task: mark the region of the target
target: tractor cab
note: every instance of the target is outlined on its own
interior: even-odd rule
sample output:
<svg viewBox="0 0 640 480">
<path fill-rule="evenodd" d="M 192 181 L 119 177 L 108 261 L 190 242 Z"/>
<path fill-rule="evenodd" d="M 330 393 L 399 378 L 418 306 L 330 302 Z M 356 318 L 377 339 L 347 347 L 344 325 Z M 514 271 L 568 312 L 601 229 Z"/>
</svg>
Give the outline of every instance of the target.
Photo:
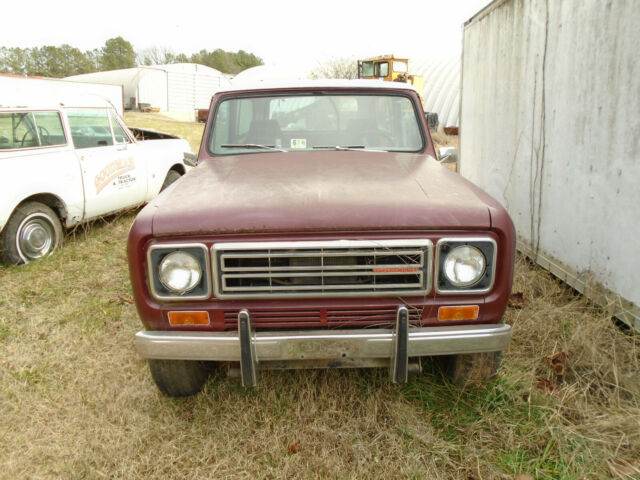
<svg viewBox="0 0 640 480">
<path fill-rule="evenodd" d="M 393 55 L 385 55 L 358 61 L 358 77 L 366 79 L 381 79 L 387 81 L 397 81 L 406 82 L 408 74 L 408 59 L 395 58 Z"/>
</svg>

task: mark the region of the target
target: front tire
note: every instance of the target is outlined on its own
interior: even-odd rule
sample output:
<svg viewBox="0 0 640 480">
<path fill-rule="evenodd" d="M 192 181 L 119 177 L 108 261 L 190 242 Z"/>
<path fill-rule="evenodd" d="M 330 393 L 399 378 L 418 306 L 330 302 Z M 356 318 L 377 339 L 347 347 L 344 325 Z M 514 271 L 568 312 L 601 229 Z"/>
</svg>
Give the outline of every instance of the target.
<svg viewBox="0 0 640 480">
<path fill-rule="evenodd" d="M 448 379 L 454 384 L 460 387 L 478 387 L 482 386 L 494 378 L 501 363 L 502 351 L 453 355 L 445 358 L 445 372 Z"/>
<path fill-rule="evenodd" d="M 151 374 L 157 386 L 162 393 L 171 397 L 181 397 L 195 395 L 201 391 L 208 377 L 208 371 L 206 367 L 202 362 L 196 361 L 172 360 L 165 360 L 149 359 L 148 361 Z"/>
<path fill-rule="evenodd" d="M 48 206 L 39 202 L 26 202 L 17 207 L 0 234 L 0 260 L 5 263 L 16 264 L 28 263 L 51 254 L 62 245 L 63 233 L 61 222 L 55 212 Z"/>
</svg>

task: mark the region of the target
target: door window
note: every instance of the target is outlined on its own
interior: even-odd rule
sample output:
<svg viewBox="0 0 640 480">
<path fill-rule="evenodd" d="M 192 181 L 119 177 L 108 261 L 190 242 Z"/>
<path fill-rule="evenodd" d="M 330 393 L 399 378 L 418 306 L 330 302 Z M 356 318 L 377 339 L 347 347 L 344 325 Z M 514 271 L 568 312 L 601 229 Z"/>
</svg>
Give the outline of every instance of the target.
<svg viewBox="0 0 640 480">
<path fill-rule="evenodd" d="M 389 75 L 389 63 L 387 62 L 382 62 L 380 63 L 376 63 L 374 69 L 374 76 L 379 77 L 385 77 Z"/>
<path fill-rule="evenodd" d="M 74 110 L 68 111 L 68 117 L 74 144 L 77 149 L 91 148 L 105 146 L 109 146 L 114 144 L 108 113 L 104 110 L 94 109 L 96 110 Z"/>
</svg>

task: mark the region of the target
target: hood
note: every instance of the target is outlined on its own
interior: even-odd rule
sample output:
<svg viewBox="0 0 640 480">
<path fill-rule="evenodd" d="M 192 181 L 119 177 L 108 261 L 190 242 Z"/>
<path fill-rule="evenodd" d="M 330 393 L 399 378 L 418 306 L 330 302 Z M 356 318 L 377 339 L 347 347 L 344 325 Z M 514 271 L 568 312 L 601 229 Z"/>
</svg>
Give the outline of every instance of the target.
<svg viewBox="0 0 640 480">
<path fill-rule="evenodd" d="M 402 153 L 355 151 L 270 152 L 211 158 L 200 164 L 153 201 L 145 208 L 153 210 L 153 236 L 177 235 L 324 231 L 362 231 L 436 229 L 490 229 L 489 197 L 457 174 L 442 166 L 428 156 Z"/>
</svg>

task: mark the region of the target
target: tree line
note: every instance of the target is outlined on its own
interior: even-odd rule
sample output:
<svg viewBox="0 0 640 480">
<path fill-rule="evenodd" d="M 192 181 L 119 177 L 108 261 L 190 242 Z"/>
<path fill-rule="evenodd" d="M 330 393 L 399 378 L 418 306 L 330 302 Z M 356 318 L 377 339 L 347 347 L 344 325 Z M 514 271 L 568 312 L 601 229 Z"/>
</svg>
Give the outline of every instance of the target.
<svg viewBox="0 0 640 480">
<path fill-rule="evenodd" d="M 181 53 L 177 54 L 167 48 L 153 47 L 136 52 L 131 43 L 121 37 L 115 37 L 106 41 L 103 47 L 92 50 L 84 51 L 66 44 L 58 46 L 46 46 L 29 48 L 9 47 L 0 47 L 0 72 L 44 77 L 61 78 L 79 74 L 135 67 L 137 65 L 156 65 L 172 63 L 197 63 L 214 68 L 224 73 L 235 74 L 247 68 L 263 64 L 263 59 L 245 51 L 229 52 L 219 49 L 211 51 L 204 50 L 188 55 Z"/>
</svg>

